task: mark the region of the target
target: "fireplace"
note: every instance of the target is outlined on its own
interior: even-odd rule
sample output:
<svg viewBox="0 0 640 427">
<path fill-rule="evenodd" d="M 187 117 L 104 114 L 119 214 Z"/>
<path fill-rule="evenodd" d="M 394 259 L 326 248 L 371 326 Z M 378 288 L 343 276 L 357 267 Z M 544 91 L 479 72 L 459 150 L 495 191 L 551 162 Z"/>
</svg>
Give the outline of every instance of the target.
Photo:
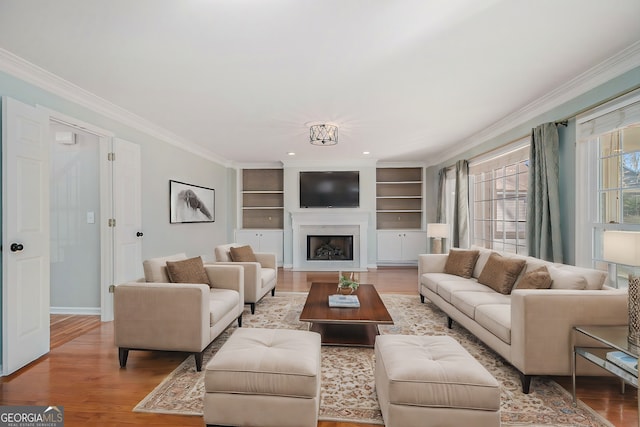
<svg viewBox="0 0 640 427">
<path fill-rule="evenodd" d="M 327 209 L 321 211 L 303 210 L 291 213 L 293 271 L 367 271 L 367 236 L 369 232 L 368 223 L 370 216 L 368 212 L 354 212 L 344 209 L 333 210 Z M 318 256 L 315 260 L 310 258 Z"/>
<path fill-rule="evenodd" d="M 307 261 L 325 261 L 329 260 L 348 261 L 353 261 L 353 235 L 307 235 Z"/>
</svg>

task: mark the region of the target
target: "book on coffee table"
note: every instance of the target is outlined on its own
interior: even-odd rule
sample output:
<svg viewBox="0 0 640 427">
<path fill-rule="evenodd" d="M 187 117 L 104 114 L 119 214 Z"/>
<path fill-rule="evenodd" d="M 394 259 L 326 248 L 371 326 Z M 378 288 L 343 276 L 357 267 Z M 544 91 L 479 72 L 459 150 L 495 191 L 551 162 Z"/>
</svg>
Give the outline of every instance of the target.
<svg viewBox="0 0 640 427">
<path fill-rule="evenodd" d="M 329 307 L 353 308 L 360 308 L 360 303 L 356 295 L 342 295 L 337 294 L 333 295 L 329 295 Z"/>
<path fill-rule="evenodd" d="M 616 365 L 637 376 L 638 374 L 638 359 L 620 351 L 611 351 L 606 354 L 606 359 Z"/>
</svg>

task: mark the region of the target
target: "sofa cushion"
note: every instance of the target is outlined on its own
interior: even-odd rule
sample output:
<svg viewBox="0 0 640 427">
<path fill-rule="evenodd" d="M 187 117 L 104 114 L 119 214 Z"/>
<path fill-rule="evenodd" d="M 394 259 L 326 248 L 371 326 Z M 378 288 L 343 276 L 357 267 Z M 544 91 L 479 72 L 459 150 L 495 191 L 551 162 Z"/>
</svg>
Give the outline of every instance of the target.
<svg viewBox="0 0 640 427">
<path fill-rule="evenodd" d="M 166 264 L 167 275 L 172 283 L 198 283 L 210 285 L 209 279 L 204 268 L 203 262 L 200 256 L 178 261 L 167 261 Z"/>
<path fill-rule="evenodd" d="M 493 252 L 489 257 L 478 279 L 479 283 L 487 285 L 499 293 L 506 295 L 510 294 L 514 284 L 526 262 L 524 259 L 507 258 Z"/>
<path fill-rule="evenodd" d="M 585 289 L 598 290 L 602 289 L 607 277 L 607 273 L 604 271 L 594 269 L 579 267 L 571 265 L 563 264 L 557 267 L 564 272 L 570 272 L 581 276 L 585 279 L 586 283 Z"/>
<path fill-rule="evenodd" d="M 453 293 L 451 297 L 451 304 L 456 308 L 472 319 L 475 319 L 476 313 L 476 308 L 482 305 L 489 304 L 501 304 L 510 305 L 510 297 L 496 292 L 457 291 Z"/>
<path fill-rule="evenodd" d="M 246 246 L 230 247 L 230 257 L 233 262 L 258 262 L 250 245 L 244 245 Z"/>
<path fill-rule="evenodd" d="M 488 287 L 477 283 L 475 280 L 469 280 L 459 279 L 457 280 L 440 281 L 437 285 L 437 294 L 447 302 L 451 303 L 452 295 L 456 292 L 468 291 L 472 292 L 486 292 L 493 293 L 494 291 Z"/>
<path fill-rule="evenodd" d="M 465 282 L 457 276 L 451 275 L 444 273 L 424 273 L 421 278 L 421 284 L 423 285 L 435 293 L 438 293 L 438 284 L 444 281 L 448 281 L 455 280 Z"/>
<path fill-rule="evenodd" d="M 552 281 L 551 276 L 546 266 L 542 266 L 534 270 L 527 272 L 521 279 L 513 289 L 547 289 L 551 287 Z"/>
<path fill-rule="evenodd" d="M 175 261 L 187 259 L 186 254 L 182 253 L 172 255 L 163 257 L 152 258 L 144 261 L 143 264 L 144 273 L 146 282 L 161 283 L 169 283 L 170 281 L 166 269 L 166 261 Z"/>
<path fill-rule="evenodd" d="M 494 335 L 507 344 L 511 343 L 511 304 L 484 304 L 476 307 L 474 320 Z"/>
<path fill-rule="evenodd" d="M 582 290 L 586 288 L 587 282 L 584 276 L 561 268 L 553 267 L 548 267 L 549 272 L 552 280 L 551 289 L 559 289 Z"/>
<path fill-rule="evenodd" d="M 452 248 L 449 252 L 445 265 L 444 272 L 466 278 L 471 278 L 473 271 L 475 265 L 479 255 L 479 250 L 453 250 Z"/>
<path fill-rule="evenodd" d="M 210 289 L 209 300 L 210 326 L 212 326 L 218 322 L 227 314 L 236 308 L 239 303 L 239 293 L 233 290 L 217 288 Z"/>
<path fill-rule="evenodd" d="M 472 245 L 470 249 L 479 251 L 479 255 L 473 270 L 472 277 L 477 279 L 480 275 L 485 265 L 488 260 L 490 255 L 495 252 L 489 249 L 480 246 Z"/>
</svg>

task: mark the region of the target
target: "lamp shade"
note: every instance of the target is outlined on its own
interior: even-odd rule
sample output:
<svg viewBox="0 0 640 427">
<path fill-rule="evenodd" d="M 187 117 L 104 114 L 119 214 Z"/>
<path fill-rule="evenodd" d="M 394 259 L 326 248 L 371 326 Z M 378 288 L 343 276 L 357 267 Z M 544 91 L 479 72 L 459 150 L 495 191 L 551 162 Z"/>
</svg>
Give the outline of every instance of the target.
<svg viewBox="0 0 640 427">
<path fill-rule="evenodd" d="M 634 266 L 640 266 L 640 232 L 622 231 L 605 231 L 603 234 L 603 257 L 605 261 L 613 263 Z"/>
<path fill-rule="evenodd" d="M 438 238 L 447 238 L 449 235 L 449 228 L 447 224 L 439 223 L 428 223 L 427 226 L 427 237 Z"/>
</svg>

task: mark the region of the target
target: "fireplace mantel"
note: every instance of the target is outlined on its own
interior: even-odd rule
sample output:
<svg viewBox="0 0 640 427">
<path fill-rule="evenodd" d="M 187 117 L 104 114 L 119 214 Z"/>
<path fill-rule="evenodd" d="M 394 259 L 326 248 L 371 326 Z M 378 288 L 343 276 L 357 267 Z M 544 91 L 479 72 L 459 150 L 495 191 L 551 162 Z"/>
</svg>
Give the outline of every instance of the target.
<svg viewBox="0 0 640 427">
<path fill-rule="evenodd" d="M 308 211 L 307 210 L 291 212 L 292 235 L 293 269 L 299 271 L 332 270 L 348 269 L 366 271 L 367 267 L 368 251 L 367 238 L 369 223 L 369 212 L 348 212 L 344 210 Z M 307 261 L 306 254 L 307 234 L 344 234 L 349 231 L 354 237 L 354 261 L 338 261 L 334 260 L 320 261 Z"/>
</svg>

